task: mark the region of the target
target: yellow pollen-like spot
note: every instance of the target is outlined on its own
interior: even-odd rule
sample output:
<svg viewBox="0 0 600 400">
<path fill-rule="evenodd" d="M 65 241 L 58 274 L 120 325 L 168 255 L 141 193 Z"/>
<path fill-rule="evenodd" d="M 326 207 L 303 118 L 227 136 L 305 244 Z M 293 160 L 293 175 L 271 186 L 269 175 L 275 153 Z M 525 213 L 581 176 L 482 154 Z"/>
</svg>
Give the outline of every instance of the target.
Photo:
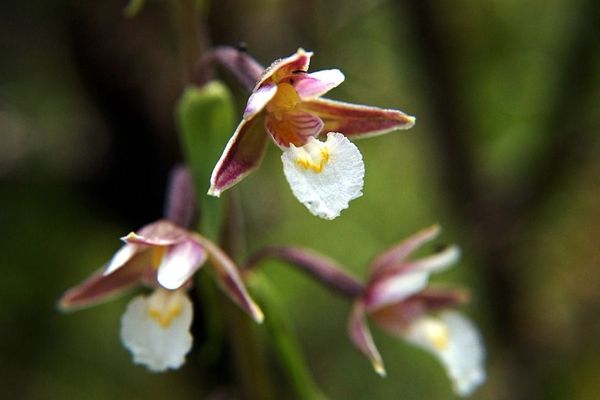
<svg viewBox="0 0 600 400">
<path fill-rule="evenodd" d="M 178 303 L 176 304 L 170 304 L 168 308 L 166 309 L 150 308 L 148 312 L 151 317 L 156 321 L 157 321 L 162 328 L 167 328 L 175 318 L 181 314 L 182 310 L 182 305 Z"/>
<path fill-rule="evenodd" d="M 428 326 L 427 329 L 427 333 L 428 337 L 435 348 L 439 350 L 443 350 L 447 348 L 449 344 L 450 340 L 450 335 L 446 326 L 440 323 L 436 323 Z"/>
<path fill-rule="evenodd" d="M 152 250 L 151 260 L 151 264 L 154 269 L 158 269 L 159 266 L 166 251 L 166 246 L 157 246 L 159 247 L 154 247 Z"/>
<path fill-rule="evenodd" d="M 184 296 L 180 291 L 173 292 L 158 288 L 148 299 L 148 306 L 147 311 L 150 317 L 156 321 L 162 328 L 167 328 L 173 321 L 176 318 L 183 312 L 183 306 L 182 297 Z"/>
<path fill-rule="evenodd" d="M 279 83 L 277 86 L 277 91 L 274 97 L 269 102 L 266 107 L 267 111 L 273 115 L 277 120 L 282 120 L 285 113 L 290 111 L 301 101 L 295 88 L 290 83 Z"/>
<path fill-rule="evenodd" d="M 329 161 L 330 157 L 330 153 L 329 150 L 324 143 L 315 140 L 315 141 L 297 149 L 297 155 L 295 161 L 300 167 L 306 170 L 311 170 L 316 173 L 321 173 Z"/>
</svg>

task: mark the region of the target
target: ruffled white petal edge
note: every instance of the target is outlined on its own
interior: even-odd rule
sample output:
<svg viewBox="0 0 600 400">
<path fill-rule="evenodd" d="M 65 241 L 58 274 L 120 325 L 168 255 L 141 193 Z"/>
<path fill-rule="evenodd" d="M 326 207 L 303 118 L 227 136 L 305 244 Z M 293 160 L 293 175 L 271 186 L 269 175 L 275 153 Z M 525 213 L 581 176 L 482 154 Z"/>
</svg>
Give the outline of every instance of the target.
<svg viewBox="0 0 600 400">
<path fill-rule="evenodd" d="M 472 322 L 457 312 L 447 311 L 436 317 L 429 316 L 421 317 L 411 324 L 405 337 L 408 341 L 430 352 L 438 358 L 443 365 L 453 383 L 454 391 L 461 396 L 468 396 L 485 381 L 486 375 L 484 367 L 485 350 L 479 332 Z"/>
<path fill-rule="evenodd" d="M 329 132 L 325 143 L 314 138 L 309 138 L 308 143 L 301 147 L 290 146 L 282 155 L 282 159 L 285 175 L 295 196 L 313 215 L 330 220 L 336 218 L 343 209 L 347 208 L 350 201 L 361 196 L 365 171 L 362 156 L 356 146 L 340 133 Z"/>
<path fill-rule="evenodd" d="M 189 331 L 192 323 L 192 303 L 182 291 L 176 291 L 170 292 L 163 289 L 158 289 L 150 296 L 137 296 L 129 303 L 121 321 L 121 339 L 124 345 L 133 355 L 134 363 L 143 365 L 155 372 L 161 372 L 170 369 L 178 369 L 185 361 L 185 355 L 190 351 L 192 344 L 192 337 Z"/>
</svg>

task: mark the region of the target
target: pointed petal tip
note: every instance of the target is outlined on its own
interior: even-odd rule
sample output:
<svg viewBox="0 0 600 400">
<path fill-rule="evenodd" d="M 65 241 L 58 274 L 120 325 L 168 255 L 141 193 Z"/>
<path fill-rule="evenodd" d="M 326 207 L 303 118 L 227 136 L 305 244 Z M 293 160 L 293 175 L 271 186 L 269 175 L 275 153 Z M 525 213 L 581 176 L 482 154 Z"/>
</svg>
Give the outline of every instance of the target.
<svg viewBox="0 0 600 400">
<path fill-rule="evenodd" d="M 386 371 L 382 363 L 381 363 L 374 361 L 373 360 L 372 365 L 375 371 L 380 377 L 385 378 L 387 375 Z"/>
<path fill-rule="evenodd" d="M 222 192 L 222 191 L 217 188 L 214 185 L 210 187 L 207 193 L 207 195 L 208 195 L 219 198 Z"/>
<path fill-rule="evenodd" d="M 256 323 L 261 324 L 264 322 L 264 314 L 260 308 L 255 304 L 253 304 L 251 308 L 252 316 Z"/>
<path fill-rule="evenodd" d="M 121 237 L 120 240 L 126 243 L 127 243 L 130 241 L 134 241 L 137 239 L 139 239 L 139 235 L 138 235 L 134 232 L 132 231 L 126 235 Z"/>
</svg>

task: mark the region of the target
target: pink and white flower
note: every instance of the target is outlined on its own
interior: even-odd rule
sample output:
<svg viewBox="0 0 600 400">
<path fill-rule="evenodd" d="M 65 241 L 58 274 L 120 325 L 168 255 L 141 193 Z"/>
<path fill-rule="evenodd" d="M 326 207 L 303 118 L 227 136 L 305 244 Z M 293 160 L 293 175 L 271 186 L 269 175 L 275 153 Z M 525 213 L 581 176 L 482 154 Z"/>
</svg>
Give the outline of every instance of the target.
<svg viewBox="0 0 600 400">
<path fill-rule="evenodd" d="M 367 324 L 367 316 L 376 324 L 389 333 L 429 352 L 439 360 L 453 383 L 454 391 L 461 396 L 469 396 L 485 379 L 484 359 L 485 353 L 479 332 L 472 322 L 456 311 L 449 311 L 450 308 L 466 301 L 468 296 L 462 291 L 427 288 L 430 274 L 449 268 L 460 257 L 457 247 L 451 246 L 436 254 L 413 261 L 407 260 L 408 256 L 420 246 L 436 237 L 440 229 L 436 226 L 422 231 L 377 257 L 371 265 L 370 278 L 362 295 L 355 302 L 348 326 L 350 338 L 358 349 L 370 359 L 376 372 L 385 376 L 383 361 L 376 347 Z"/>
<path fill-rule="evenodd" d="M 192 338 L 189 332 L 193 316 L 192 304 L 186 293 L 192 282 L 193 275 L 207 262 L 213 267 L 217 281 L 225 293 L 257 322 L 263 321 L 263 313 L 247 293 L 236 266 L 230 258 L 212 242 L 196 233 L 188 231 L 166 220 L 159 220 L 123 237 L 125 244 L 115 254 L 105 267 L 80 284 L 67 291 L 60 300 L 60 307 L 65 310 L 90 306 L 118 294 L 141 283 L 154 289 L 150 296 L 139 295 L 130 302 L 121 322 L 121 337 L 124 344 L 134 356 L 134 362 L 142 364 L 154 371 L 178 368 L 184 363 L 185 356 L 191 348 Z"/>
<path fill-rule="evenodd" d="M 326 219 L 333 219 L 348 206 L 349 201 L 362 195 L 364 165 L 359 151 L 348 139 L 374 136 L 398 129 L 408 129 L 414 125 L 415 119 L 399 111 L 352 104 L 322 98 L 320 97 L 344 81 L 344 75 L 337 69 L 319 71 L 312 73 L 307 72 L 312 53 L 299 49 L 295 54 L 275 62 L 263 72 L 249 99 L 242 119 L 212 173 L 209 194 L 217 196 L 234 185 L 259 166 L 269 137 L 281 148 L 285 174 L 294 194 L 313 214 Z M 323 142 L 317 139 L 325 132 L 327 141 Z M 335 201 L 328 201 L 332 195 L 336 197 Z"/>
</svg>

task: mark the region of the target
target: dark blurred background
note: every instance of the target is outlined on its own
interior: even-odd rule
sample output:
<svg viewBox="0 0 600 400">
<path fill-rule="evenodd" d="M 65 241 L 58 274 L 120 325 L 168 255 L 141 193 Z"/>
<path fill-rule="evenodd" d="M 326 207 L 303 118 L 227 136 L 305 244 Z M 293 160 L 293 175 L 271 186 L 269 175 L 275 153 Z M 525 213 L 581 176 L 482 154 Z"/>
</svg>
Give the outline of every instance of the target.
<svg viewBox="0 0 600 400">
<path fill-rule="evenodd" d="M 302 47 L 315 52 L 311 69 L 341 68 L 347 81 L 329 95 L 334 99 L 400 109 L 418 118 L 415 128 L 358 142 L 366 163 L 365 194 L 333 222 L 317 220 L 294 199 L 283 176 L 278 150 L 271 145 L 261 168 L 238 186 L 246 224 L 248 254 L 267 244 L 306 245 L 337 259 L 360 277 L 372 256 L 410 234 L 438 221 L 445 229 L 441 241 L 460 244 L 464 254 L 460 265 L 434 279 L 472 288 L 474 302 L 464 310 L 481 327 L 488 350 L 488 382 L 474 394 L 473 399 L 600 399 L 600 245 L 600 31 L 600 2 L 594 0 L 385 1 L 305 0 L 203 1 L 201 24 L 201 46 L 246 43 L 249 53 L 265 65 Z M 155 375 L 133 364 L 118 338 L 119 318 L 129 297 L 66 316 L 56 311 L 56 301 L 64 291 L 104 263 L 119 246 L 118 237 L 161 216 L 165 182 L 170 167 L 182 159 L 172 111 L 186 81 L 176 0 L 149 0 L 136 18 L 124 18 L 125 1 L 28 1 L 0 3 L 0 245 L 2 280 L 0 315 L 0 393 L 7 399 L 192 399 L 226 386 L 227 367 L 199 376 L 192 357 L 181 371 Z M 445 373 L 432 357 L 374 329 L 375 339 L 387 364 L 388 378 L 381 380 L 345 337 L 349 304 L 285 265 L 273 262 L 264 269 L 281 294 L 281 306 L 288 311 L 310 368 L 323 391 L 334 399 L 453 399 Z M 237 97 L 241 109 L 247 95 L 224 74 Z"/>
</svg>

